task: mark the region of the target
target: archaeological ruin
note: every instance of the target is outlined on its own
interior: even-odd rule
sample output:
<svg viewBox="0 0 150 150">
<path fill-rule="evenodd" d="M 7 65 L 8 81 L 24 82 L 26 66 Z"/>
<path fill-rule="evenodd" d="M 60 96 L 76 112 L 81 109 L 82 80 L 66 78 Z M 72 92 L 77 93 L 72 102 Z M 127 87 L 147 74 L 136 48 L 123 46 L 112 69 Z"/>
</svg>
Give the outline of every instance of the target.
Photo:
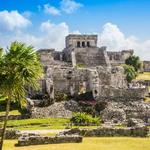
<svg viewBox="0 0 150 150">
<path fill-rule="evenodd" d="M 107 51 L 106 47 L 98 47 L 97 42 L 98 38 L 97 35 L 77 35 L 71 34 L 66 37 L 66 44 L 65 48 L 61 51 L 56 51 L 53 49 L 41 49 L 36 52 L 40 55 L 40 60 L 44 68 L 44 77 L 39 81 L 41 86 L 41 91 L 38 91 L 38 96 L 41 97 L 41 101 L 37 101 L 36 98 L 37 93 L 31 89 L 29 89 L 29 100 L 28 100 L 30 111 L 31 117 L 35 118 L 52 117 L 63 117 L 67 118 L 72 116 L 72 112 L 77 112 L 82 111 L 79 104 L 77 100 L 86 101 L 93 101 L 97 104 L 105 103 L 105 108 L 97 110 L 96 114 L 101 116 L 104 123 L 110 122 L 112 123 L 126 123 L 129 118 L 141 119 L 146 123 L 150 123 L 150 105 L 144 102 L 144 97 L 147 92 L 147 86 L 135 87 L 129 87 L 126 79 L 122 65 L 129 56 L 133 55 L 134 51 L 132 50 L 123 50 L 119 52 L 113 52 Z M 69 101 L 63 102 L 55 103 L 55 97 L 58 92 L 64 93 L 70 97 Z M 46 95 L 51 102 L 47 103 L 43 107 L 39 107 L 38 103 L 46 100 L 41 95 Z M 149 63 L 145 63 L 145 68 L 148 72 Z M 83 96 L 87 94 L 91 96 Z"/>
</svg>

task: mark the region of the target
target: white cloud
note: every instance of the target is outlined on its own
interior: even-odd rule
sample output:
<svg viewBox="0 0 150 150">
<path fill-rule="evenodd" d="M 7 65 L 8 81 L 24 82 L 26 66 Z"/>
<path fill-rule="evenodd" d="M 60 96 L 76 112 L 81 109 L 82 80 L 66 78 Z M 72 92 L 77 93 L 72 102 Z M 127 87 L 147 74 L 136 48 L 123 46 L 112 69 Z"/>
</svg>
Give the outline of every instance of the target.
<svg viewBox="0 0 150 150">
<path fill-rule="evenodd" d="M 7 31 L 12 31 L 18 29 L 24 28 L 31 24 L 31 22 L 22 15 L 17 12 L 19 11 L 11 11 L 9 12 L 5 10 L 6 11 L 1 11 L 0 14 L 0 32 Z"/>
<path fill-rule="evenodd" d="M 77 2 L 73 0 L 62 0 L 61 3 L 61 7 L 62 11 L 66 12 L 67 13 L 71 13 L 78 9 L 79 8 L 83 6 L 82 4 Z"/>
<path fill-rule="evenodd" d="M 49 20 L 45 22 L 42 22 L 39 28 L 39 36 L 32 34 L 26 33 L 22 31 L 19 31 L 15 32 L 15 31 L 10 34 L 2 34 L 3 38 L 4 39 L 0 38 L 0 47 L 2 47 L 6 48 L 6 46 L 10 45 L 10 43 L 14 41 L 18 41 L 26 43 L 29 45 L 33 45 L 36 49 L 45 48 L 53 48 L 60 51 L 65 47 L 65 38 L 69 33 L 69 29 L 68 25 L 64 22 L 57 24 L 55 24 L 51 22 Z"/>
<path fill-rule="evenodd" d="M 44 35 L 44 37 L 43 41 L 46 47 L 56 48 L 54 49 L 58 50 L 62 50 L 65 46 L 65 35 L 66 37 L 69 33 L 69 29 L 68 25 L 64 22 L 57 24 L 51 23 L 48 19 L 48 21 L 42 23 L 40 28 Z"/>
<path fill-rule="evenodd" d="M 107 23 L 103 26 L 103 30 L 100 34 L 99 32 L 99 43 L 98 41 L 99 46 L 107 46 L 107 50 L 112 51 L 119 51 L 127 49 L 134 49 L 136 55 L 140 56 L 143 59 L 150 60 L 150 40 L 147 40 L 143 42 L 138 39 L 138 38 L 132 35 L 129 37 L 125 37 L 124 33 L 120 31 L 120 29 L 115 25 L 111 23 Z"/>
<path fill-rule="evenodd" d="M 0 38 L 0 47 L 5 47 L 6 49 L 6 46 L 10 45 L 10 43 L 16 40 L 18 41 L 25 42 L 25 43 L 33 45 L 36 49 L 43 48 L 54 48 L 57 50 L 61 51 L 65 46 L 65 38 L 69 33 L 76 34 L 81 34 L 78 30 L 74 31 L 70 31 L 68 25 L 64 22 L 63 22 L 56 24 L 48 20 L 49 21 L 42 22 L 39 28 L 37 30 L 39 31 L 35 34 L 25 32 L 22 28 L 28 26 L 29 23 L 30 25 L 30 21 L 25 18 L 22 16 L 17 12 L 16 11 L 18 17 L 18 14 L 20 18 L 20 15 L 22 20 L 22 17 L 24 21 L 18 21 L 17 18 L 13 24 L 11 19 L 10 18 L 11 21 L 8 21 L 10 17 L 3 19 L 3 18 L 0 11 L 0 26 L 7 29 L 8 32 L 1 32 L 2 27 L 1 29 L 0 27 L 0 36 L 3 38 Z M 134 49 L 136 55 L 140 56 L 143 60 L 150 60 L 150 38 L 149 40 L 141 41 L 136 37 L 132 35 L 128 37 L 126 37 L 124 33 L 118 28 L 118 26 L 111 23 L 106 23 L 103 27 L 103 28 L 102 32 L 98 33 L 99 37 L 98 44 L 99 48 L 101 46 L 107 46 L 107 50 L 112 51 L 119 51 L 127 49 Z M 10 13 L 6 11 L 6 17 Z M 27 20 L 27 23 L 23 23 Z M 17 22 L 18 22 L 18 24 L 14 24 Z M 18 30 L 13 30 L 13 29 L 17 29 Z"/>
<path fill-rule="evenodd" d="M 55 15 L 60 15 L 60 13 L 61 15 L 60 10 L 53 6 L 48 5 L 50 4 L 45 4 L 44 7 L 44 12 L 48 14 L 54 15 L 57 16 Z"/>
</svg>

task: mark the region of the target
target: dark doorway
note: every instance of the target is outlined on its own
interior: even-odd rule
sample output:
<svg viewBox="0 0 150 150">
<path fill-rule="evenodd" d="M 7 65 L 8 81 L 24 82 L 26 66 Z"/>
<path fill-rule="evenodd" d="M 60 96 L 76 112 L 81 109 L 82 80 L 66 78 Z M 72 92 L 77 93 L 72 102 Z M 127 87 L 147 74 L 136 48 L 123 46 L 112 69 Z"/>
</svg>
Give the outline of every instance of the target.
<svg viewBox="0 0 150 150">
<path fill-rule="evenodd" d="M 82 42 L 82 47 L 85 47 L 85 42 Z"/>
<path fill-rule="evenodd" d="M 90 47 L 90 42 L 88 40 L 87 45 L 87 47 Z"/>
<path fill-rule="evenodd" d="M 78 47 L 82 46 L 80 45 L 80 41 L 77 41 L 77 47 Z"/>
</svg>

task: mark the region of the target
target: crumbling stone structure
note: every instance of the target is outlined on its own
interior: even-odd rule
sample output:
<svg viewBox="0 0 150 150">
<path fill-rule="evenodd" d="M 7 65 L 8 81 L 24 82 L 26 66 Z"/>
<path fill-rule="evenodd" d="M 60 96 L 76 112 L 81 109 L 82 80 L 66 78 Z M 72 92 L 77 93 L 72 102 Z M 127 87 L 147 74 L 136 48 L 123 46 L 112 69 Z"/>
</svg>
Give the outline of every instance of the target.
<svg viewBox="0 0 150 150">
<path fill-rule="evenodd" d="M 144 121 L 148 120 L 149 109 L 144 108 L 150 108 L 149 104 L 145 104 L 143 100 L 146 89 L 142 87 L 128 87 L 123 67 L 121 66 L 129 56 L 133 55 L 133 50 L 124 50 L 120 52 L 107 52 L 105 47 L 97 47 L 97 35 L 71 35 L 66 36 L 66 46 L 62 52 L 57 52 L 53 49 L 42 49 L 38 51 L 39 56 L 45 72 L 45 76 L 39 81 L 41 85 L 41 93 L 48 94 L 50 99 L 55 99 L 55 92 L 61 92 L 65 93 L 75 99 L 76 96 L 89 92 L 92 92 L 93 98 L 97 102 L 103 102 L 108 103 L 102 112 L 97 112 L 101 115 L 104 122 L 125 122 L 129 118 L 138 118 L 142 119 L 142 115 Z M 32 117 L 37 117 L 35 118 L 52 116 L 57 117 L 70 117 L 72 113 L 68 108 L 65 112 L 65 108 L 63 103 L 60 107 L 63 111 L 58 113 L 54 110 L 55 114 L 50 110 L 51 106 L 46 108 L 34 108 L 32 113 Z"/>
<path fill-rule="evenodd" d="M 39 55 L 40 55 L 40 59 L 44 67 L 45 75 L 43 79 L 42 78 L 40 82 L 42 89 L 42 93 L 48 93 L 50 98 L 54 98 L 54 93 L 58 91 L 64 92 L 73 96 L 79 93 L 90 91 L 92 91 L 94 96 L 98 98 L 101 94 L 103 88 L 111 88 L 109 87 L 118 88 L 126 88 L 127 86 L 124 74 L 124 71 L 122 67 L 112 67 L 110 61 L 108 53 L 106 50 L 106 47 L 100 47 L 102 48 L 97 47 L 97 35 L 68 35 L 66 38 L 66 48 L 61 52 L 57 52 L 52 49 L 42 49 L 38 51 Z"/>
<path fill-rule="evenodd" d="M 143 71 L 146 72 L 150 72 L 150 61 L 143 61 Z"/>
<path fill-rule="evenodd" d="M 133 55 L 134 51 L 132 50 L 123 50 L 119 52 L 115 52 L 109 51 L 107 52 L 111 65 L 115 65 L 113 66 L 124 64 L 126 59 L 131 56 Z"/>
<path fill-rule="evenodd" d="M 19 143 L 15 145 L 18 146 L 24 146 L 35 145 L 48 144 L 52 144 L 67 143 L 81 143 L 83 138 L 81 137 L 83 136 L 73 135 L 63 135 L 51 137 L 52 136 L 45 136 L 35 135 L 23 134 L 20 138 L 19 136 L 18 142 Z"/>
<path fill-rule="evenodd" d="M 106 127 L 99 127 L 101 128 L 93 129 L 70 129 L 69 131 L 65 131 L 60 134 L 69 135 L 78 135 L 86 137 L 110 137 L 117 136 L 138 137 L 147 137 L 149 132 L 149 129 L 145 127 L 130 127 L 122 128 Z"/>
</svg>

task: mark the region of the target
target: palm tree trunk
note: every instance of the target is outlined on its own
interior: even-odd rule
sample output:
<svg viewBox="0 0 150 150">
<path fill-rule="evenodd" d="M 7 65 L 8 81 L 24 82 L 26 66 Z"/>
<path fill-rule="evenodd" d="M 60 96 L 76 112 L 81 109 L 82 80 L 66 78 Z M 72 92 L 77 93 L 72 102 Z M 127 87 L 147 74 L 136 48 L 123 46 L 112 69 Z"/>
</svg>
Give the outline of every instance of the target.
<svg viewBox="0 0 150 150">
<path fill-rule="evenodd" d="M 1 141 L 0 146 L 0 150 L 2 150 L 4 140 L 5 136 L 6 129 L 8 117 L 10 108 L 10 99 L 7 99 L 6 113 L 3 127 Z"/>
</svg>

